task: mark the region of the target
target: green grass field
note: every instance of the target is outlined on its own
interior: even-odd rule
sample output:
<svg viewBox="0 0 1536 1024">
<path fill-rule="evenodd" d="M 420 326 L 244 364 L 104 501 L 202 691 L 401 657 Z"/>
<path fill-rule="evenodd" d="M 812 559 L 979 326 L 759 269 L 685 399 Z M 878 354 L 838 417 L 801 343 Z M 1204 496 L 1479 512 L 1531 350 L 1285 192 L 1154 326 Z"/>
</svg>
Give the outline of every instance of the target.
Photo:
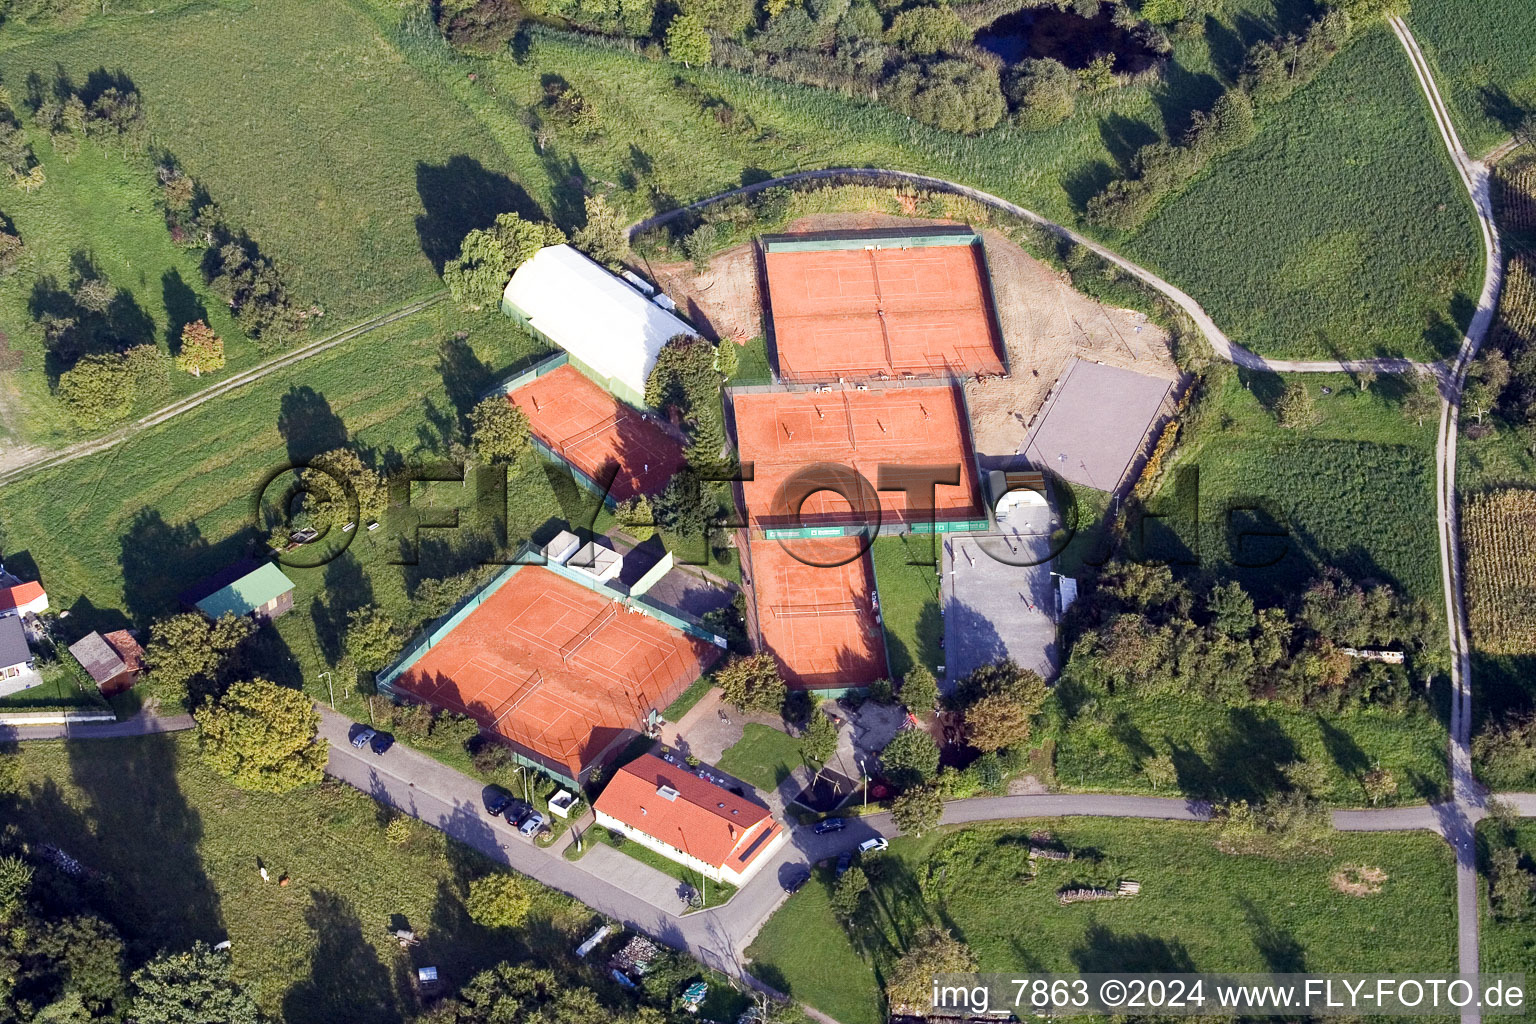
<svg viewBox="0 0 1536 1024">
<path fill-rule="evenodd" d="M 1325 715 L 1267 705 L 1215 709 L 1206 701 L 1175 697 L 1141 698 L 1099 696 L 1092 714 L 1069 718 L 1057 736 L 1055 768 L 1060 784 L 1067 789 L 1154 793 L 1140 770 L 1147 758 L 1167 754 L 1173 758 L 1178 778 L 1174 787 L 1164 786 L 1160 793 L 1180 792 L 1203 800 L 1261 799 L 1274 791 L 1284 766 L 1297 760 L 1323 764 L 1329 781 L 1319 796 L 1342 806 L 1368 805 L 1360 776 L 1378 766 L 1391 770 L 1399 781 L 1398 801 L 1409 803 L 1438 799 L 1448 790 L 1446 727 L 1431 713 L 1424 709 L 1399 715 L 1379 710 Z"/>
<path fill-rule="evenodd" d="M 724 752 L 718 762 L 717 767 L 763 791 L 771 792 L 796 768 L 803 764 L 799 741 L 780 730 L 757 723 L 747 722 L 744 727 L 742 739 Z"/>
<path fill-rule="evenodd" d="M 591 912 L 555 895 L 523 931 L 490 933 L 469 922 L 462 903 L 468 879 L 490 871 L 488 860 L 417 822 L 404 843 L 390 843 L 383 828 L 392 814 L 349 786 L 329 784 L 279 796 L 236 790 L 202 766 L 191 734 L 98 742 L 26 744 L 20 751 L 24 783 L 20 798 L 0 803 L 26 839 L 62 848 L 95 874 L 83 887 L 123 934 L 135 964 L 159 951 L 230 938 L 237 977 L 268 1013 L 291 1024 L 356 1019 L 395 1023 L 415 1014 L 410 982 L 416 966 L 436 965 L 450 990 L 498 960 L 525 958 L 550 963 L 568 946 L 567 938 L 593 918 Z M 391 927 L 411 927 L 422 943 L 403 953 L 388 932 Z M 272 882 L 262 883 L 257 864 L 266 865 Z M 287 874 L 292 884 L 281 888 L 278 877 Z"/>
<path fill-rule="evenodd" d="M 7 564 L 27 576 L 39 571 L 55 608 L 72 610 L 72 630 L 139 625 L 178 609 L 177 595 L 192 583 L 259 546 L 255 505 L 267 479 L 294 461 L 350 441 L 379 465 L 392 466 L 445 451 L 445 438 L 481 390 L 538 348 L 503 316 L 463 316 L 444 303 L 318 356 L 134 437 L 109 451 L 33 475 L 5 488 Z M 423 508 L 420 533 L 410 530 L 411 512 L 374 533 L 356 530 L 346 553 L 319 568 L 284 567 L 297 586 L 293 611 L 276 622 L 261 667 L 269 675 L 327 696 L 320 672 L 336 667 L 347 611 L 370 602 L 381 605 L 409 629 L 416 626 L 410 598 L 424 579 L 454 575 L 476 565 L 491 524 L 475 515 L 474 489 L 449 482 L 412 485 L 412 508 Z M 590 521 L 593 504 L 559 470 L 536 468 L 513 481 L 512 512 L 535 526 L 556 515 L 582 526 Z M 431 528 L 456 510 L 463 511 L 458 531 Z M 531 526 L 514 520 L 508 527 L 516 538 Z M 419 540 L 402 553 L 398 538 Z M 360 703 L 347 706 L 354 715 L 366 715 Z"/>
<path fill-rule="evenodd" d="M 1438 76 L 1439 88 L 1451 109 L 1464 145 L 1475 157 L 1508 137 L 1522 110 L 1536 110 L 1536 65 L 1530 58 L 1536 50 L 1536 19 L 1518 6 L 1485 3 L 1478 0 L 1437 0 L 1414 7 L 1406 19 Z"/>
<path fill-rule="evenodd" d="M 1485 850 L 1480 878 L 1481 970 L 1486 973 L 1523 973 L 1529 976 L 1536 973 L 1536 932 L 1528 921 L 1510 920 L 1494 916 L 1491 912 L 1487 895 L 1487 867 Z M 1536 822 L 1526 819 L 1518 824 L 1515 830 L 1515 845 L 1522 853 L 1527 865 L 1536 860 Z M 1486 822 L 1479 827 L 1479 833 L 1486 844 L 1489 829 L 1496 827 Z M 1529 1008 L 1522 1019 L 1529 1020 L 1532 1014 Z"/>
<path fill-rule="evenodd" d="M 27 441 L 46 444 L 71 437 L 79 431 L 60 403 L 49 394 L 50 385 L 62 367 L 48 364 L 43 333 L 34 323 L 34 312 L 48 309 L 56 296 L 71 288 L 77 263 L 88 263 L 126 294 L 121 313 L 115 317 L 121 345 L 152 343 L 171 353 L 179 344 L 181 325 L 202 318 L 225 340 L 226 370 L 198 378 L 172 370 L 170 391 L 140 397 L 140 412 L 201 388 L 257 360 L 256 350 L 234 323 L 226 305 L 206 289 L 198 264 L 202 253 L 174 246 L 156 201 L 157 187 L 152 173 L 140 162 L 88 142 L 70 164 L 57 158 L 41 133 L 33 132 L 33 144 L 47 169 L 48 184 L 36 193 L 10 192 L 0 204 L 27 246 L 19 271 L 0 282 L 0 331 L 6 335 L 8 349 L 22 354 L 22 368 L 9 379 L 7 421 Z"/>
<path fill-rule="evenodd" d="M 823 870 L 771 918 L 748 951 L 754 974 L 847 1024 L 874 1024 L 883 1019 L 878 979 L 916 928 L 932 923 L 947 927 L 971 947 L 983 972 L 1206 971 L 1426 971 L 1454 969 L 1455 915 L 1452 862 L 1449 848 L 1432 835 L 1335 835 L 1329 852 L 1285 862 L 1220 854 L 1208 826 L 1119 820 L 1069 819 L 940 831 L 917 840 L 899 839 L 881 859 L 872 910 L 856 928 L 856 943 L 832 915 L 828 898 L 832 872 Z M 1055 893 L 1072 884 L 1104 884 L 1121 878 L 1138 880 L 1143 888 L 1136 898 L 1061 907 Z M 1387 874 L 1378 894 L 1354 896 L 1335 890 L 1330 878 L 1345 865 L 1377 867 Z M 1046 829 L 1076 854 L 1071 861 L 1041 861 L 1032 869 L 1026 856 L 1027 836 Z"/>
<path fill-rule="evenodd" d="M 939 557 L 932 536 L 879 537 L 871 544 L 871 553 L 879 595 L 891 676 L 898 683 L 916 664 L 923 664 L 936 674 L 943 661 L 943 627 L 935 566 L 921 563 Z"/>
<path fill-rule="evenodd" d="M 1483 269 L 1472 208 L 1434 131 L 1428 109 L 1400 46 L 1387 27 L 1377 27 L 1347 48 L 1316 79 L 1262 120 L 1254 143 L 1216 161 L 1205 175 L 1159 211 L 1131 240 L 1127 251 L 1193 294 L 1231 338 L 1268 355 L 1295 357 L 1366 356 L 1397 353 L 1428 360 L 1454 351 L 1480 291 Z"/>
<path fill-rule="evenodd" d="M 434 262 L 456 252 L 461 235 L 505 209 L 531 207 L 497 141 L 440 85 L 415 73 L 363 13 L 343 2 L 316 7 L 294 0 L 255 3 L 197 4 L 164 14 L 91 22 L 77 30 L 19 37 L 20 46 L 1 46 L 5 85 L 19 98 L 32 71 L 50 78 L 57 64 L 79 81 L 99 67 L 126 72 L 142 94 L 153 138 L 207 188 L 234 227 L 246 229 L 283 268 L 296 299 L 321 305 L 330 323 L 339 323 L 438 288 Z M 105 196 L 97 218 L 128 215 L 113 196 Z"/>
<path fill-rule="evenodd" d="M 1186 431 L 1162 481 L 1153 509 L 1175 514 L 1147 531 L 1146 554 L 1179 559 L 1237 579 L 1259 599 L 1281 599 L 1326 566 L 1336 566 L 1357 580 L 1378 579 L 1427 602 L 1438 616 L 1439 562 L 1433 531 L 1433 417 L 1419 425 L 1401 414 L 1402 381 L 1385 376 L 1363 392 L 1346 374 L 1279 375 L 1228 370 L 1213 377 L 1212 394 Z M 1297 379 L 1308 386 L 1319 418 L 1313 427 L 1281 428 L 1272 409 L 1286 385 Z M 1199 550 L 1191 545 L 1194 495 L 1198 494 Z"/>
</svg>

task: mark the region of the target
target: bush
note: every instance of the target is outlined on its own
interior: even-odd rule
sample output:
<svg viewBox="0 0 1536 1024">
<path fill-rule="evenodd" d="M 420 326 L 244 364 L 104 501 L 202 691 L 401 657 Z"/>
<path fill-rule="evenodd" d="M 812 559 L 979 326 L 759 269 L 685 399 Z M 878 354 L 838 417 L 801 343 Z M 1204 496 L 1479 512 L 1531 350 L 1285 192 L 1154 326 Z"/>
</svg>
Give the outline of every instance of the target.
<svg viewBox="0 0 1536 1024">
<path fill-rule="evenodd" d="M 519 876 L 508 873 L 500 873 L 471 881 L 468 896 L 465 901 L 465 909 L 472 920 L 486 928 L 517 928 L 526 921 L 532 908 L 536 891 L 531 882 Z"/>
<path fill-rule="evenodd" d="M 493 53 L 503 49 L 516 34 L 522 19 L 522 12 L 515 0 L 479 0 L 466 5 L 459 3 L 443 3 L 438 20 L 444 36 L 454 47 L 478 53 Z"/>
<path fill-rule="evenodd" d="M 771 655 L 759 654 L 734 660 L 718 671 L 717 678 L 724 699 L 742 711 L 779 711 L 784 704 L 787 688 Z"/>
<path fill-rule="evenodd" d="M 1070 117 L 1075 108 L 1075 95 L 1078 84 L 1077 79 L 1065 65 L 1053 59 L 1025 59 L 1009 71 L 1006 86 L 1007 98 L 1014 108 L 1018 125 L 1028 130 L 1042 130 L 1053 126 Z"/>
<path fill-rule="evenodd" d="M 1004 114 L 1005 106 L 997 71 L 965 60 L 948 59 L 929 65 L 909 64 L 900 69 L 886 86 L 884 96 L 891 106 L 913 118 L 940 129 L 966 134 L 978 134 L 995 126 Z"/>
<path fill-rule="evenodd" d="M 971 31 L 948 5 L 928 5 L 909 8 L 896 15 L 886 35 L 887 40 L 916 56 L 930 56 L 941 51 L 948 51 L 969 40 Z"/>
<path fill-rule="evenodd" d="M 883 772 L 899 787 L 908 788 L 926 783 L 935 778 L 938 773 L 940 754 L 937 744 L 926 731 L 910 728 L 899 731 L 880 752 L 880 760 Z"/>
<path fill-rule="evenodd" d="M 58 390 L 59 396 L 76 422 L 85 427 L 97 426 L 127 415 L 136 398 L 136 383 L 133 374 L 120 355 L 104 353 L 84 356 L 75 365 L 60 376 Z"/>
</svg>

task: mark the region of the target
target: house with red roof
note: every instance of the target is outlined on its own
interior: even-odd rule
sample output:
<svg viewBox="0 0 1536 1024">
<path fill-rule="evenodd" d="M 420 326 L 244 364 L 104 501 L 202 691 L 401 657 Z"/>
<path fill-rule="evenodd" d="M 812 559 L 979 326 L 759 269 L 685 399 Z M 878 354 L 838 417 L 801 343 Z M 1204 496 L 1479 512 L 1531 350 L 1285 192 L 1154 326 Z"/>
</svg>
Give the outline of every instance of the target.
<svg viewBox="0 0 1536 1024">
<path fill-rule="evenodd" d="M 7 575 L 0 578 L 0 617 L 37 614 L 47 610 L 49 606 L 47 595 L 41 583 L 36 581 L 23 582 L 13 577 Z"/>
<path fill-rule="evenodd" d="M 717 881 L 741 886 L 773 853 L 788 835 L 765 806 L 694 774 L 689 768 L 669 763 L 653 755 L 645 755 L 617 770 L 594 805 L 597 823 Z"/>
</svg>

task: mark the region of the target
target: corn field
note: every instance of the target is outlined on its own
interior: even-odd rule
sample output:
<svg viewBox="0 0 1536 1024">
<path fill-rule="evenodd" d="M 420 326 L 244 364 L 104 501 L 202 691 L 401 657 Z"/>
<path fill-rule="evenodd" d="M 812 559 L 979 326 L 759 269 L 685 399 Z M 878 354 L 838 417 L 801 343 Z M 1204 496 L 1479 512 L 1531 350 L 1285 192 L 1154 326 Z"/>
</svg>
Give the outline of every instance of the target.
<svg viewBox="0 0 1536 1024">
<path fill-rule="evenodd" d="M 1536 654 L 1536 489 L 1505 489 L 1477 495 L 1467 501 L 1463 516 L 1463 543 L 1466 555 L 1468 612 L 1474 641 L 1481 650 L 1495 654 Z"/>
<path fill-rule="evenodd" d="M 1518 236 L 1536 236 L 1536 156 L 1526 156 L 1501 165 L 1498 170 L 1499 220 L 1502 228 Z"/>
</svg>

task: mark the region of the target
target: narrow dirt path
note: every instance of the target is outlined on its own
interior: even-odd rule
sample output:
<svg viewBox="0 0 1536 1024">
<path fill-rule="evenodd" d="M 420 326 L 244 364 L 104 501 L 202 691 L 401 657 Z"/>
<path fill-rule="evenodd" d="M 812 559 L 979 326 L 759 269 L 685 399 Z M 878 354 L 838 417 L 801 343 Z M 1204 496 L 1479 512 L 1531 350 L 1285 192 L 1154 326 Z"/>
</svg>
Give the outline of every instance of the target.
<svg viewBox="0 0 1536 1024">
<path fill-rule="evenodd" d="M 260 363 L 100 436 L 57 449 L 47 450 L 29 446 L 0 452 L 0 486 L 12 483 L 36 472 L 110 449 L 143 430 L 166 422 L 219 396 L 253 383 L 269 375 L 389 324 L 408 317 L 443 300 L 447 293 L 442 292 L 377 315 Z"/>
<path fill-rule="evenodd" d="M 1486 264 L 1484 288 L 1455 360 L 1446 369 L 1436 454 L 1437 474 L 1436 500 L 1443 588 L 1452 657 L 1451 671 L 1453 690 L 1449 753 L 1453 806 L 1444 830 L 1457 855 L 1458 948 L 1459 971 L 1467 975 L 1479 970 L 1479 882 L 1476 863 L 1475 825 L 1485 809 L 1486 795 L 1474 776 L 1470 750 L 1470 731 L 1472 718 L 1470 643 L 1466 622 L 1455 481 L 1460 405 L 1468 367 L 1495 318 L 1502 279 L 1502 258 L 1491 194 L 1491 177 L 1488 167 L 1470 158 L 1463 148 L 1428 63 L 1407 25 L 1396 15 L 1388 20 L 1404 49 L 1427 100 L 1445 146 L 1475 206 L 1484 243 Z M 1480 1013 L 1474 1011 L 1462 1013 L 1463 1024 L 1478 1024 Z"/>
</svg>

